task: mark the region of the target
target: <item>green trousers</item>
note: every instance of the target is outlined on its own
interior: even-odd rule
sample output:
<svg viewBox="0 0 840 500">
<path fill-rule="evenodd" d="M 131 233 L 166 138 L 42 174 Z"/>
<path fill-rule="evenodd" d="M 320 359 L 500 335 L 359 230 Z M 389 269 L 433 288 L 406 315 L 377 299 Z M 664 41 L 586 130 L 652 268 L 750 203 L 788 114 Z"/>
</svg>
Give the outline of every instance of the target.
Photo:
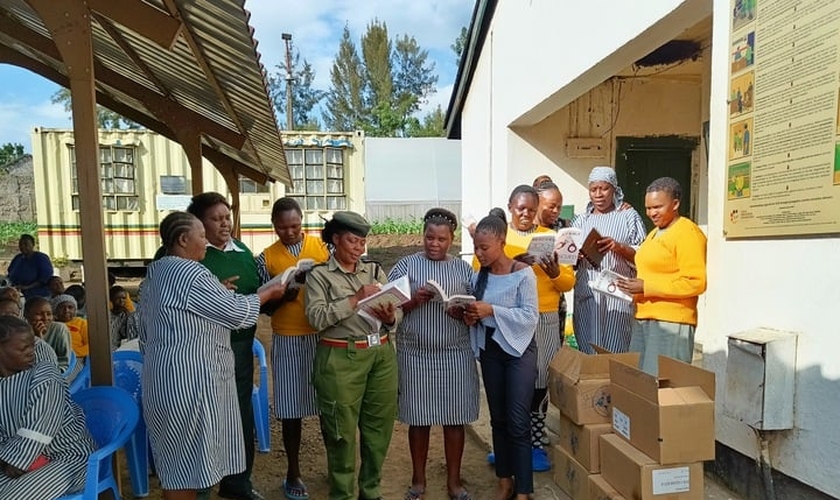
<svg viewBox="0 0 840 500">
<path fill-rule="evenodd" d="M 375 499 L 379 497 L 382 466 L 390 444 L 397 410 L 397 371 L 396 354 L 392 343 L 366 349 L 356 349 L 352 343 L 347 349 L 318 345 L 314 362 L 313 381 L 317 396 L 321 428 L 327 456 L 330 491 L 329 500 L 355 500 L 354 485 L 357 427 L 359 432 L 361 462 L 358 481 L 360 499 Z"/>
</svg>

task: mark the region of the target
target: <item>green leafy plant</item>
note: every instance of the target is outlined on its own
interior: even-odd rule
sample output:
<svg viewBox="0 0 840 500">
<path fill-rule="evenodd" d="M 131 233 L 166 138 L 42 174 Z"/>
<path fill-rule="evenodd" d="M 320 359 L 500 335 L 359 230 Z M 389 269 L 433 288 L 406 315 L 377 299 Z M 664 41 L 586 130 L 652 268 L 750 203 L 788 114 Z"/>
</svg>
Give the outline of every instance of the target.
<svg viewBox="0 0 840 500">
<path fill-rule="evenodd" d="M 371 234 L 421 234 L 423 230 L 423 221 L 415 218 L 407 220 L 402 220 L 394 219 L 389 217 L 381 221 L 373 221 L 371 228 Z"/>
<path fill-rule="evenodd" d="M 18 241 L 19 237 L 23 234 L 29 234 L 34 236 L 37 238 L 37 222 L 8 222 L 6 223 L 0 223 L 0 245 L 7 245 Z"/>
</svg>

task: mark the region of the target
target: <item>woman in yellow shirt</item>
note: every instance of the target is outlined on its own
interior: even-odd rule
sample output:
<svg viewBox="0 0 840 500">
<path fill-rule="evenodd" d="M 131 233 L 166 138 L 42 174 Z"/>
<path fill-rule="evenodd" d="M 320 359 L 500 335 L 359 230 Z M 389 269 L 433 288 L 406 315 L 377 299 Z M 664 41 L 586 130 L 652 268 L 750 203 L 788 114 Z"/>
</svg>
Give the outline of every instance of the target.
<svg viewBox="0 0 840 500">
<path fill-rule="evenodd" d="M 281 419 L 284 445 L 288 459 L 287 473 L 283 483 L 285 496 L 292 500 L 303 500 L 309 498 L 306 486 L 302 479 L 299 462 L 299 453 L 303 417 L 317 415 L 315 391 L 311 381 L 313 364 L 318 338 L 317 332 L 309 323 L 304 311 L 304 287 L 305 271 L 299 271 L 295 279 L 297 286 L 289 286 L 286 294 L 271 316 L 273 336 L 271 355 L 274 393 L 274 410 L 276 418 Z M 272 209 L 272 223 L 279 240 L 267 248 L 257 258 L 257 267 L 263 283 L 297 265 L 301 259 L 312 259 L 316 265 L 326 262 L 331 254 L 320 238 L 305 234 L 302 230 L 302 209 L 293 198 L 285 197 L 276 201 Z"/>
<path fill-rule="evenodd" d="M 50 302 L 53 309 L 53 313 L 56 320 L 65 324 L 70 332 L 71 347 L 77 357 L 79 364 L 83 363 L 89 355 L 89 346 L 88 325 L 87 320 L 76 316 L 77 308 L 76 300 L 72 296 L 65 294 L 61 294 L 52 298 Z"/>
</svg>

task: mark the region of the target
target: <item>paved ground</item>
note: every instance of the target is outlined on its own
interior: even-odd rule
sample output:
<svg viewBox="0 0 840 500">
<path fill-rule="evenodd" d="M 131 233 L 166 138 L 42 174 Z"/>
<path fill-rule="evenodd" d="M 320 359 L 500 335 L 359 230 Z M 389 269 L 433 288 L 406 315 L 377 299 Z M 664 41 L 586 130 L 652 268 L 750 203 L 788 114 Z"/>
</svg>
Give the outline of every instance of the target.
<svg viewBox="0 0 840 500">
<path fill-rule="evenodd" d="M 552 499 L 559 500 L 573 500 L 554 483 L 551 471 L 542 473 L 535 473 L 535 499 L 544 500 Z M 482 386 L 481 395 L 482 399 L 480 417 L 469 429 L 471 433 L 485 448 L 489 452 L 492 448 L 492 437 L 484 392 Z M 710 500 L 743 500 L 743 498 L 736 495 L 718 483 L 713 477 L 706 475 L 705 480 L 705 499 Z M 551 437 L 556 439 L 557 423 L 559 419 L 559 411 L 550 405 L 547 421 L 549 428 L 552 432 Z"/>
</svg>

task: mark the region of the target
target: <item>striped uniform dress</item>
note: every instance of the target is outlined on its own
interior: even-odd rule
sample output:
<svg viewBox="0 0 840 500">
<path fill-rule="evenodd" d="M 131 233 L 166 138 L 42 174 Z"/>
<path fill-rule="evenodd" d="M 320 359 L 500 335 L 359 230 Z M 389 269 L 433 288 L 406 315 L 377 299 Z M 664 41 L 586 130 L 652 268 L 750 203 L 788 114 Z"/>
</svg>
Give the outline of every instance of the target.
<svg viewBox="0 0 840 500">
<path fill-rule="evenodd" d="M 470 341 L 469 328 L 462 322 L 447 316 L 440 302 L 429 302 L 407 313 L 397 329 L 396 341 L 399 376 L 398 417 L 405 424 L 417 426 L 440 425 L 463 425 L 477 420 L 479 409 L 479 392 L 477 368 Z M 473 273 L 471 267 L 461 259 L 453 258 L 442 261 L 430 261 L 422 252 L 399 259 L 389 274 L 388 280 L 392 281 L 406 275 L 410 280 L 412 295 L 430 279 L 437 281 L 448 295 L 471 293 L 470 281 Z"/>
<path fill-rule="evenodd" d="M 577 279 L 574 291 L 574 306 L 573 319 L 575 336 L 580 350 L 594 355 L 590 342 L 613 352 L 626 352 L 629 347 L 633 309 L 632 303 L 592 291 L 587 282 L 595 279 L 599 272 L 586 259 L 580 259 L 577 268 Z M 646 232 L 641 216 L 633 209 L 615 210 L 606 214 L 595 214 L 590 210 L 575 217 L 572 223 L 573 227 L 581 228 L 585 237 L 593 227 L 604 237 L 611 237 L 618 243 L 638 247 L 644 239 Z M 601 269 L 608 269 L 627 277 L 636 277 L 635 266 L 613 252 L 608 252 L 601 263 Z"/>
<path fill-rule="evenodd" d="M 143 375 L 143 415 L 148 428 L 152 451 L 162 489 L 202 489 L 216 484 L 225 476 L 241 472 L 245 469 L 243 434 L 238 407 L 234 373 L 234 361 L 230 341 L 230 330 L 252 327 L 257 321 L 260 305 L 257 294 L 245 296 L 227 290 L 211 272 L 198 262 L 173 256 L 166 256 L 150 265 L 141 289 L 142 302 L 139 307 L 141 350 L 144 356 Z"/>
<path fill-rule="evenodd" d="M 0 378 L 0 460 L 26 471 L 36 459 L 43 456 L 49 459 L 47 464 L 16 479 L 0 473 L 0 500 L 51 500 L 68 493 L 81 490 L 85 483 L 87 458 L 96 447 L 86 428 L 84 415 L 81 410 L 71 399 L 66 385 L 57 367 L 50 362 L 38 362 L 31 368 L 8 377 Z"/>
</svg>

